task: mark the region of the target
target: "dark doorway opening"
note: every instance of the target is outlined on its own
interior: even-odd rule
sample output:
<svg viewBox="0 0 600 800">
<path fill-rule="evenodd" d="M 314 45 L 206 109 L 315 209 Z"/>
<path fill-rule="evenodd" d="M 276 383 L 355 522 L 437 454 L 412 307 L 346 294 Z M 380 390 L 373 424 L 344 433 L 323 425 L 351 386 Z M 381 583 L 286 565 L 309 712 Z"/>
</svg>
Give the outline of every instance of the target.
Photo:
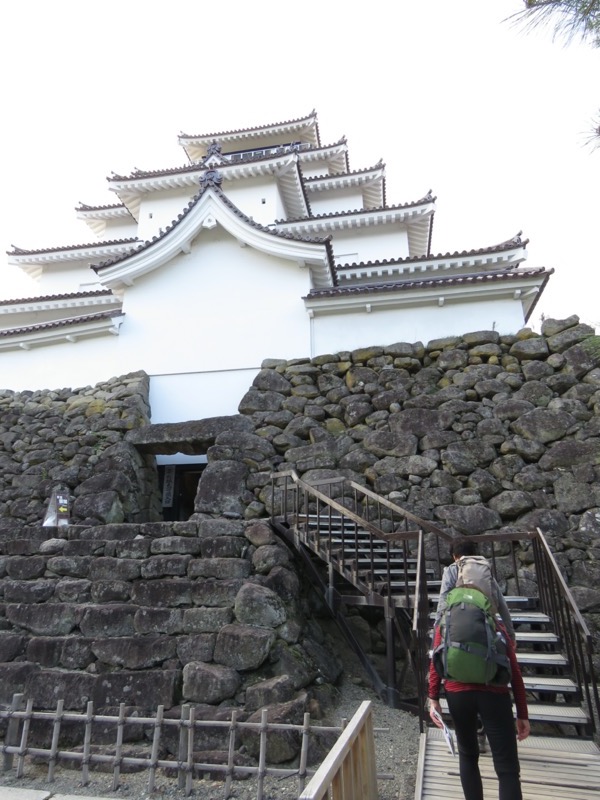
<svg viewBox="0 0 600 800">
<path fill-rule="evenodd" d="M 197 464 L 173 465 L 158 465 L 159 482 L 162 499 L 163 520 L 168 521 L 187 521 L 194 512 L 194 503 L 200 476 L 207 464 L 201 463 Z"/>
</svg>

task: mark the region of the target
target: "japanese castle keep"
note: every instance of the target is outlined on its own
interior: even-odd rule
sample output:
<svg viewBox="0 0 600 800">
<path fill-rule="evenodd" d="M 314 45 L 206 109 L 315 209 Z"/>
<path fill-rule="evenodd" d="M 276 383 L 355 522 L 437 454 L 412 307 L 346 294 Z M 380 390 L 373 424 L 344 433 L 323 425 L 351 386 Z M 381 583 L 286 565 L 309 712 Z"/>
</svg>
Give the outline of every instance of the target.
<svg viewBox="0 0 600 800">
<path fill-rule="evenodd" d="M 33 250 L 18 246 L 9 251 L 9 262 L 25 271 L 39 286 L 35 297 L 0 301 L 0 356 L 6 389 L 18 390 L 62 386 L 81 386 L 142 369 L 150 376 L 152 422 L 173 422 L 232 413 L 265 359 L 311 357 L 365 346 L 432 339 L 478 329 L 516 332 L 528 319 L 553 271 L 524 267 L 526 241 L 517 236 L 489 247 L 439 255 L 431 249 L 435 199 L 430 191 L 416 201 L 388 203 L 384 162 L 351 169 L 346 138 L 323 144 L 315 111 L 304 118 L 259 127 L 198 135 L 179 135 L 187 165 L 111 176 L 107 180 L 116 201 L 98 206 L 80 204 L 75 211 L 95 236 L 92 242 Z"/>
</svg>

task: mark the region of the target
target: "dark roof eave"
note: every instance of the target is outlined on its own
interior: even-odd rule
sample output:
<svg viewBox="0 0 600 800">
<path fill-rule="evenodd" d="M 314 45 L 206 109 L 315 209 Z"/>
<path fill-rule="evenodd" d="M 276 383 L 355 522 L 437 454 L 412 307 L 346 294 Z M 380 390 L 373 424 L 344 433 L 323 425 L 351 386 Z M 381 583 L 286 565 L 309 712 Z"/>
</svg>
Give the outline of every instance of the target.
<svg viewBox="0 0 600 800">
<path fill-rule="evenodd" d="M 98 321 L 118 316 L 125 316 L 124 312 L 119 309 L 103 312 L 97 314 L 68 318 L 70 319 L 52 321 L 31 326 L 26 326 L 19 328 L 8 329 L 0 331 L 0 337 L 5 338 L 22 335 L 28 333 L 33 333 L 44 330 L 48 330 L 80 324 Z"/>
<path fill-rule="evenodd" d="M 22 304 L 39 303 L 64 300 L 79 299 L 85 299 L 93 297 L 106 296 L 113 296 L 116 302 L 118 299 L 113 293 L 111 289 L 102 289 L 96 291 L 69 293 L 39 296 L 28 298 L 20 298 L 4 300 L 0 300 L 0 305 L 6 306 L 7 305 Z"/>
<path fill-rule="evenodd" d="M 366 215 L 375 214 L 383 212 L 390 212 L 399 211 L 413 207 L 430 204 L 436 202 L 436 197 L 431 197 L 392 206 L 385 205 L 375 208 L 369 208 L 355 209 L 347 211 L 338 211 L 330 212 L 309 217 L 290 219 L 280 219 L 275 221 L 275 224 L 283 226 L 287 224 L 308 223 L 328 219 L 333 219 L 341 217 L 349 217 L 355 215 Z"/>
<path fill-rule="evenodd" d="M 41 255 L 51 253 L 63 252 L 79 250 L 95 250 L 109 246 L 133 244 L 139 241 L 136 237 L 129 237 L 129 238 L 81 244 L 58 246 L 40 249 L 26 250 L 13 245 L 13 250 L 6 251 L 8 256 Z"/>
<path fill-rule="evenodd" d="M 215 138 L 216 139 L 233 135 L 246 133 L 259 132 L 274 128 L 283 127 L 300 123 L 316 120 L 317 115 L 314 109 L 307 116 L 295 119 L 253 127 L 229 130 L 211 133 L 192 135 L 181 133 L 178 138 L 180 142 L 183 140 L 203 140 Z M 318 134 L 316 139 L 320 142 Z"/>
<path fill-rule="evenodd" d="M 546 276 L 544 286 L 554 271 L 541 267 L 521 271 L 511 270 L 457 275 L 453 277 L 447 277 L 422 280 L 410 280 L 381 284 L 368 284 L 350 287 L 341 287 L 334 289 L 315 289 L 301 299 L 308 300 L 323 297 L 328 297 L 383 293 L 416 289 L 434 289 L 441 286 L 466 285 L 480 283 L 492 283 L 507 280 L 525 280 L 542 275 Z"/>
<path fill-rule="evenodd" d="M 474 250 L 432 255 L 409 256 L 405 258 L 391 259 L 385 259 L 377 261 L 359 262 L 354 262 L 350 264 L 338 265 L 338 271 L 350 270 L 354 270 L 362 268 L 368 268 L 398 264 L 415 264 L 425 261 L 442 261 L 448 259 L 453 259 L 504 252 L 510 250 L 521 247 L 526 247 L 530 240 L 526 239 L 521 241 L 510 240 L 490 247 L 480 248 Z"/>
</svg>

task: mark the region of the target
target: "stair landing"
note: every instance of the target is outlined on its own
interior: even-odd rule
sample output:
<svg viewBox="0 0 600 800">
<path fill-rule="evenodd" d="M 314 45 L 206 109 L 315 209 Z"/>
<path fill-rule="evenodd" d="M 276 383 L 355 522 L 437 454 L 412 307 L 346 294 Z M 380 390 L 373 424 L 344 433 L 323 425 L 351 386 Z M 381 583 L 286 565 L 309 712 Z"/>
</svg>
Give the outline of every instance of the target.
<svg viewBox="0 0 600 800">
<path fill-rule="evenodd" d="M 600 750 L 593 741 L 582 739 L 558 739 L 553 737 L 531 736 L 518 744 L 521 769 L 521 780 L 524 800 L 546 800 L 552 796 L 565 800 L 600 800 Z M 441 731 L 436 728 L 429 728 L 421 736 L 417 785 L 415 791 L 415 800 L 464 800 L 458 772 L 458 757 L 450 754 Z M 491 800 L 498 795 L 498 786 L 491 755 L 488 751 L 479 757 L 485 796 Z"/>
</svg>

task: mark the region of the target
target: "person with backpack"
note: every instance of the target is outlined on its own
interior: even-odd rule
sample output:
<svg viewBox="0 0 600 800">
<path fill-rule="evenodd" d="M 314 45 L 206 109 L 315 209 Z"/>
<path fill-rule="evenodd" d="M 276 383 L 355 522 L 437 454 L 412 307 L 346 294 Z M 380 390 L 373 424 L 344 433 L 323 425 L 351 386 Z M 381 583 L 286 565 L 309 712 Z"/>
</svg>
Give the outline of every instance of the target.
<svg viewBox="0 0 600 800">
<path fill-rule="evenodd" d="M 476 543 L 467 537 L 457 539 L 453 542 L 452 549 L 453 563 L 444 568 L 435 620 L 435 624 L 439 623 L 446 606 L 446 599 L 449 592 L 458 585 L 474 585 L 481 589 L 490 599 L 495 613 L 499 614 L 512 641 L 516 647 L 516 640 L 514 628 L 509 610 L 499 585 L 493 576 L 488 560 L 477 555 Z"/>
<path fill-rule="evenodd" d="M 436 727 L 442 727 L 442 712 L 439 697 L 443 685 L 449 711 L 453 721 L 458 748 L 460 777 L 465 800 L 483 800 L 483 788 L 479 765 L 478 725 L 481 720 L 491 749 L 494 767 L 499 780 L 499 800 L 522 800 L 517 742 L 526 739 L 530 732 L 525 688 L 512 641 L 501 621 L 493 613 L 493 605 L 483 592 L 472 586 L 458 586 L 448 593 L 441 619 L 434 627 L 433 649 L 429 670 L 429 714 Z M 512 687 L 517 713 L 516 737 L 509 682 Z"/>
</svg>

